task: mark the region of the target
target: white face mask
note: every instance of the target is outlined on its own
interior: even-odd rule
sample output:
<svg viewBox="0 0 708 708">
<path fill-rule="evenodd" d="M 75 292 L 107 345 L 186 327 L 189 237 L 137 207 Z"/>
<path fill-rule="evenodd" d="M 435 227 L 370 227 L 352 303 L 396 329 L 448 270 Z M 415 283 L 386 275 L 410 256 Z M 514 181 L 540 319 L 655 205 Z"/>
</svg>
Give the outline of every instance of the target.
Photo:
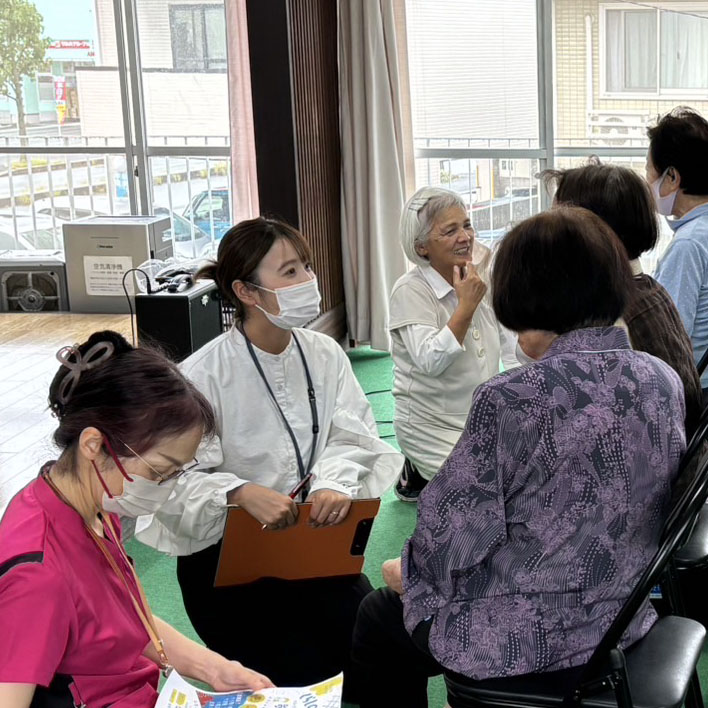
<svg viewBox="0 0 708 708">
<path fill-rule="evenodd" d="M 534 363 L 537 361 L 524 352 L 517 340 L 516 346 L 515 355 L 517 359 L 521 365 L 525 365 L 530 363 Z"/>
<path fill-rule="evenodd" d="M 258 288 L 275 294 L 280 310 L 279 314 L 275 315 L 256 305 L 273 324 L 283 329 L 291 329 L 295 327 L 302 327 L 317 317 L 320 312 L 321 296 L 318 287 L 317 279 L 314 275 L 310 280 L 295 285 L 273 290 L 260 286 Z"/>
<path fill-rule="evenodd" d="M 175 486 L 176 480 L 170 481 L 160 484 L 137 475 L 133 475 L 133 482 L 125 480 L 122 494 L 111 499 L 104 491 L 102 507 L 105 511 L 120 514 L 118 515 L 134 518 L 155 513 L 167 501 Z"/>
<path fill-rule="evenodd" d="M 650 185 L 651 190 L 654 197 L 657 212 L 662 215 L 668 216 L 672 215 L 675 202 L 678 194 L 678 189 L 665 196 L 661 196 L 660 193 L 661 185 L 670 168 L 667 168 L 661 176 Z"/>
</svg>

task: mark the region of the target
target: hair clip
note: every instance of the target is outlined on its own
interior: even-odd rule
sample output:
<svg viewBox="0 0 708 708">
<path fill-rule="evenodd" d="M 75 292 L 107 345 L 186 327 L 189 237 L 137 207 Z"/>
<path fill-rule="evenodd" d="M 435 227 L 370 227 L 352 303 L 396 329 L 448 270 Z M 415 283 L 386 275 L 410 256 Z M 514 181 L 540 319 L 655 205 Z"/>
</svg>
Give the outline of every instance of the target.
<svg viewBox="0 0 708 708">
<path fill-rule="evenodd" d="M 65 346 L 56 353 L 56 359 L 69 371 L 62 381 L 56 398 L 62 405 L 66 405 L 79 381 L 81 373 L 92 369 L 106 361 L 113 353 L 115 349 L 113 342 L 99 342 L 90 347 L 83 356 L 77 346 Z"/>
<path fill-rule="evenodd" d="M 415 199 L 412 199 L 408 205 L 408 209 L 418 214 L 423 207 L 427 204 L 431 197 L 419 197 Z"/>
</svg>

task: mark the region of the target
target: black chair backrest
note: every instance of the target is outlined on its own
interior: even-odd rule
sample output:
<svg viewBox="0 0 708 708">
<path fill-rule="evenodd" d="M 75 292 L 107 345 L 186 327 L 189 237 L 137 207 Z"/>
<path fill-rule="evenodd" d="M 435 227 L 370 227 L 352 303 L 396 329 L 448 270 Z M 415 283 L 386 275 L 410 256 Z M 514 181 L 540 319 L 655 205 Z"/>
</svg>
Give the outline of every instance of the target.
<svg viewBox="0 0 708 708">
<path fill-rule="evenodd" d="M 699 421 L 697 428 L 688 444 L 679 466 L 677 475 L 677 479 L 681 477 L 695 460 L 700 457 L 704 444 L 708 438 L 708 407 L 703 412 Z M 665 533 L 668 533 L 672 526 L 681 515 L 685 506 L 689 503 L 691 497 L 701 485 L 700 475 L 696 473 L 684 492 L 674 505 L 665 523 Z"/>
<path fill-rule="evenodd" d="M 702 412 L 695 431 L 688 444 L 681 464 L 684 468 L 687 463 L 686 457 L 689 457 L 698 452 L 701 445 L 705 440 L 708 433 L 708 406 Z"/>
<path fill-rule="evenodd" d="M 701 459 L 698 472 L 694 480 L 681 496 L 675 508 L 679 510 L 672 524 L 667 527 L 658 549 L 647 568 L 644 572 L 583 670 L 579 684 L 581 685 L 594 679 L 608 663 L 610 652 L 618 646 L 623 635 L 632 619 L 648 596 L 652 588 L 658 584 L 661 576 L 675 551 L 682 545 L 708 495 L 708 454 Z"/>
<path fill-rule="evenodd" d="M 700 377 L 702 376 L 708 364 L 708 347 L 701 357 L 697 365 L 697 369 Z"/>
</svg>

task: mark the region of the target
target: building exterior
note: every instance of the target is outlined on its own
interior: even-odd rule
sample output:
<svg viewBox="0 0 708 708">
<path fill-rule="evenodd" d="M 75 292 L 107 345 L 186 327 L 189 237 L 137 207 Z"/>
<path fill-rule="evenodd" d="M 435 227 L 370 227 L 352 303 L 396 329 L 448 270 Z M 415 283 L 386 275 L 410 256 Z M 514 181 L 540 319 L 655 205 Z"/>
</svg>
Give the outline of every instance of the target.
<svg viewBox="0 0 708 708">
<path fill-rule="evenodd" d="M 224 3 L 207 0 L 136 0 L 136 8 L 146 112 L 146 120 L 149 139 L 159 142 L 170 137 L 222 138 L 222 145 L 229 134 L 227 64 Z M 80 104 L 92 108 L 81 112 L 81 134 L 86 137 L 123 136 L 123 129 L 115 30 L 112 0 L 94 0 L 101 65 L 82 69 L 78 74 L 77 83 Z"/>
<path fill-rule="evenodd" d="M 638 4 L 592 0 L 554 0 L 554 17 L 556 53 L 556 144 L 564 146 L 582 145 L 626 147 L 646 145 L 645 132 L 648 123 L 677 105 L 689 105 L 708 116 L 708 2 L 693 2 L 681 0 L 644 1 Z"/>
<path fill-rule="evenodd" d="M 453 155 L 454 150 L 467 148 L 508 149 L 537 148 L 539 143 L 536 0 L 476 0 L 467 3 L 456 0 L 408 0 L 406 5 L 414 139 L 417 150 L 416 183 L 438 185 L 458 191 L 470 206 L 475 227 L 490 241 L 497 240 L 508 224 L 538 210 L 538 161 L 530 159 L 473 159 Z M 639 3 L 610 0 L 553 0 L 555 115 L 555 147 L 564 149 L 554 160 L 562 168 L 585 163 L 589 148 L 603 159 L 604 148 L 635 148 L 638 154 L 612 160 L 644 172 L 647 125 L 677 105 L 690 105 L 708 117 L 708 0 L 643 0 Z M 430 147 L 436 151 L 435 157 L 427 157 Z"/>
<path fill-rule="evenodd" d="M 54 39 L 46 54 L 47 65 L 45 71 L 23 77 L 23 92 L 27 126 L 45 123 L 53 124 L 78 121 L 79 111 L 76 72 L 81 68 L 94 66 L 95 58 L 93 39 Z M 15 101 L 7 97 L 0 96 L 0 124 L 15 124 L 17 119 Z"/>
</svg>

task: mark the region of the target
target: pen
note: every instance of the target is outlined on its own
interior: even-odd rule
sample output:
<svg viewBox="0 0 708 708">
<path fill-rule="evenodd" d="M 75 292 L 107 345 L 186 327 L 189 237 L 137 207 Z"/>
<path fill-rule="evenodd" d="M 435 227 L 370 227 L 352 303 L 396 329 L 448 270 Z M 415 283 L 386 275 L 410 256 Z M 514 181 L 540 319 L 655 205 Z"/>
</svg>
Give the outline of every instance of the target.
<svg viewBox="0 0 708 708">
<path fill-rule="evenodd" d="M 296 498 L 300 492 L 309 482 L 311 478 L 313 473 L 309 472 L 301 481 L 296 484 L 290 492 L 288 496 L 292 499 Z"/>
<path fill-rule="evenodd" d="M 295 499 L 300 492 L 309 482 L 311 478 L 313 473 L 309 472 L 306 476 L 295 485 L 288 495 L 291 499 Z M 262 530 L 265 530 L 267 528 L 267 524 L 262 524 Z"/>
</svg>

